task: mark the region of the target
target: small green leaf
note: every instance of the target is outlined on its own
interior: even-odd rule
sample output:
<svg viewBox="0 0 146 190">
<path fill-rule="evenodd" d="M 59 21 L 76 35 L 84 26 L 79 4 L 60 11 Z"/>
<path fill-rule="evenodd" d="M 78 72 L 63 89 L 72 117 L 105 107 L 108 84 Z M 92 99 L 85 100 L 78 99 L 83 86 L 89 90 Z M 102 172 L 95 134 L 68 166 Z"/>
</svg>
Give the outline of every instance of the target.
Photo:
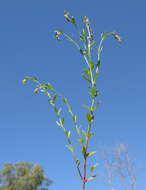
<svg viewBox="0 0 146 190">
<path fill-rule="evenodd" d="M 90 74 L 90 71 L 88 67 L 84 70 L 85 75 L 89 76 L 88 75 Z"/>
<path fill-rule="evenodd" d="M 73 114 L 72 118 L 74 122 L 75 124 L 76 122 L 76 116 L 74 115 Z"/>
<path fill-rule="evenodd" d="M 90 177 L 87 179 L 87 181 L 92 180 L 97 176 L 95 175 Z"/>
<path fill-rule="evenodd" d="M 67 130 L 64 130 L 64 134 L 68 137 L 68 133 Z"/>
<path fill-rule="evenodd" d="M 66 104 L 67 102 L 67 98 L 63 97 L 61 97 L 62 101 Z"/>
<path fill-rule="evenodd" d="M 91 106 L 91 112 L 94 112 L 97 108 L 97 105 L 95 103 L 96 106 Z"/>
<path fill-rule="evenodd" d="M 66 145 L 67 148 L 73 153 L 75 148 L 76 147 L 74 147 L 71 145 Z"/>
<path fill-rule="evenodd" d="M 95 86 L 94 85 L 91 89 L 91 95 L 92 97 L 96 97 L 97 95 L 97 91 Z"/>
<path fill-rule="evenodd" d="M 57 94 L 54 94 L 53 99 L 54 103 L 57 97 Z"/>
<path fill-rule="evenodd" d="M 78 167 L 80 165 L 80 161 L 78 160 L 76 160 L 76 166 Z"/>
<path fill-rule="evenodd" d="M 87 112 L 86 114 L 86 118 L 89 124 L 91 123 L 93 119 L 93 115 L 91 113 Z"/>
<path fill-rule="evenodd" d="M 33 92 L 36 93 L 39 91 L 39 88 L 35 88 Z"/>
<path fill-rule="evenodd" d="M 86 51 L 81 49 L 80 48 L 80 53 L 83 55 L 87 54 L 86 53 Z"/>
<path fill-rule="evenodd" d="M 84 29 L 83 30 L 83 34 L 85 38 L 87 34 L 87 31 Z"/>
<path fill-rule="evenodd" d="M 54 100 L 53 99 L 49 99 L 50 104 L 53 106 L 54 106 Z"/>
<path fill-rule="evenodd" d="M 89 64 L 91 69 L 93 70 L 94 66 L 94 65 L 93 61 L 90 61 Z"/>
<path fill-rule="evenodd" d="M 102 46 L 100 48 L 99 46 L 97 50 L 98 54 L 99 55 L 100 55 L 103 48 Z"/>
<path fill-rule="evenodd" d="M 93 46 L 96 42 L 97 41 L 93 41 L 93 43 L 92 41 L 90 45 Z"/>
<path fill-rule="evenodd" d="M 80 134 L 80 127 L 79 129 L 78 125 L 76 125 L 76 130 L 78 134 L 79 136 Z"/>
<path fill-rule="evenodd" d="M 82 153 L 85 157 L 86 155 L 86 150 L 85 146 L 82 146 Z"/>
<path fill-rule="evenodd" d="M 89 139 L 93 136 L 93 133 L 89 132 L 91 133 L 87 133 L 89 134 L 87 135 Z"/>
<path fill-rule="evenodd" d="M 83 107 L 90 111 L 92 111 L 91 108 L 91 107 L 84 105 L 82 105 Z"/>
<path fill-rule="evenodd" d="M 103 32 L 101 35 L 101 39 L 103 40 L 107 37 L 108 33 L 109 32 Z"/>
<path fill-rule="evenodd" d="M 96 67 L 96 71 L 94 79 L 94 81 L 96 81 L 99 75 L 99 69 L 100 68 Z"/>
<path fill-rule="evenodd" d="M 49 92 L 45 90 L 44 94 L 45 93 L 50 99 L 51 97 L 51 96 Z"/>
<path fill-rule="evenodd" d="M 60 122 L 63 127 L 64 125 L 64 117 L 62 117 L 61 119 L 60 117 Z"/>
<path fill-rule="evenodd" d="M 76 21 L 74 17 L 72 15 L 71 22 L 72 24 L 76 25 Z"/>
<path fill-rule="evenodd" d="M 81 33 L 80 35 L 80 39 L 83 41 L 85 41 L 85 39 L 82 35 Z"/>
<path fill-rule="evenodd" d="M 81 144 L 83 144 L 84 140 L 83 136 L 82 138 L 79 138 L 80 145 Z"/>
<path fill-rule="evenodd" d="M 69 113 L 74 114 L 72 112 L 72 108 L 68 103 L 68 109 Z"/>
<path fill-rule="evenodd" d="M 95 166 L 90 166 L 90 171 L 93 172 L 95 168 L 93 167 Z"/>
<path fill-rule="evenodd" d="M 72 131 L 68 131 L 68 136 L 67 134 L 68 138 L 70 138 L 71 132 Z"/>
<path fill-rule="evenodd" d="M 64 132 L 66 136 L 66 137 L 70 138 L 71 132 L 70 131 L 64 130 Z"/>
<path fill-rule="evenodd" d="M 53 108 L 54 111 L 57 115 L 58 111 L 55 105 L 54 104 Z"/>
<path fill-rule="evenodd" d="M 96 65 L 96 66 L 100 67 L 101 63 L 101 61 L 99 59 Z"/>
<path fill-rule="evenodd" d="M 53 88 L 51 84 L 49 83 L 45 83 L 44 86 L 46 88 L 50 88 L 48 89 L 53 90 Z"/>
<path fill-rule="evenodd" d="M 56 121 L 57 125 L 63 128 L 64 128 L 64 118 L 60 118 L 59 121 Z"/>
<path fill-rule="evenodd" d="M 58 117 L 59 116 L 62 110 L 62 108 L 60 107 L 57 112 Z"/>
<path fill-rule="evenodd" d="M 90 165 L 89 168 L 90 166 L 90 171 L 93 172 L 98 165 L 98 163 L 94 165 Z"/>
<path fill-rule="evenodd" d="M 38 79 L 35 77 L 26 76 L 25 79 L 28 79 L 33 81 L 34 82 L 38 82 Z"/>
<path fill-rule="evenodd" d="M 91 83 L 91 79 L 87 77 L 87 76 L 83 74 L 84 75 L 82 75 L 84 79 L 88 81 L 90 83 Z"/>
<path fill-rule="evenodd" d="M 96 153 L 96 151 L 92 152 L 87 153 L 87 155 L 88 157 Z"/>
</svg>

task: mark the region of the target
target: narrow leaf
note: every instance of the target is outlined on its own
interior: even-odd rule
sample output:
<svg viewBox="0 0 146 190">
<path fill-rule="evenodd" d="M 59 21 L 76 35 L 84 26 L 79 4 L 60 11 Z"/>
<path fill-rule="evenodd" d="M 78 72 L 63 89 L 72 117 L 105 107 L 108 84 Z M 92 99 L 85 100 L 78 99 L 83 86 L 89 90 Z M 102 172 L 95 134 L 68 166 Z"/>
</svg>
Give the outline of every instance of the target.
<svg viewBox="0 0 146 190">
<path fill-rule="evenodd" d="M 45 90 L 44 94 L 45 93 L 50 99 L 51 97 L 51 96 L 49 92 Z"/>
<path fill-rule="evenodd" d="M 74 17 L 71 18 L 71 23 L 75 25 L 76 25 L 76 21 Z"/>
<path fill-rule="evenodd" d="M 84 71 L 85 75 L 87 75 L 87 77 L 90 73 L 88 66 Z"/>
<path fill-rule="evenodd" d="M 80 127 L 79 129 L 78 125 L 76 125 L 76 130 L 78 134 L 79 136 L 80 134 Z"/>
<path fill-rule="evenodd" d="M 85 146 L 82 146 L 82 153 L 85 157 L 86 153 L 86 149 Z"/>
<path fill-rule="evenodd" d="M 92 41 L 90 45 L 93 46 L 96 42 L 97 41 L 93 41 L 93 43 Z"/>
<path fill-rule="evenodd" d="M 93 135 L 94 134 L 90 132 L 89 134 L 88 132 L 88 138 L 90 139 Z"/>
<path fill-rule="evenodd" d="M 94 85 L 91 89 L 91 95 L 92 97 L 96 97 L 97 95 L 97 91 L 95 86 Z"/>
<path fill-rule="evenodd" d="M 90 114 L 92 113 L 87 112 L 86 114 L 86 118 L 89 124 L 91 123 L 93 119 L 93 115 Z"/>
<path fill-rule="evenodd" d="M 64 132 L 66 136 L 66 137 L 70 138 L 71 132 L 70 131 L 64 130 Z"/>
<path fill-rule="evenodd" d="M 109 32 L 103 32 L 101 35 L 102 40 L 103 40 L 107 37 L 108 33 Z"/>
<path fill-rule="evenodd" d="M 58 113 L 58 110 L 54 104 L 53 109 L 56 114 Z"/>
<path fill-rule="evenodd" d="M 72 118 L 74 122 L 75 124 L 76 122 L 76 116 L 74 115 L 73 114 Z"/>
<path fill-rule="evenodd" d="M 96 153 L 96 151 L 92 152 L 87 153 L 87 155 L 88 157 Z"/>
<path fill-rule="evenodd" d="M 39 88 L 35 88 L 33 92 L 36 93 L 39 91 Z"/>
<path fill-rule="evenodd" d="M 94 65 L 93 61 L 90 61 L 89 64 L 91 69 L 93 70 L 94 66 Z"/>
<path fill-rule="evenodd" d="M 38 79 L 37 78 L 32 76 L 33 77 L 27 76 L 24 78 L 27 79 L 34 81 L 32 82 L 38 82 Z"/>
<path fill-rule="evenodd" d="M 83 42 L 85 39 L 82 35 L 83 34 L 80 34 L 80 38 Z"/>
<path fill-rule="evenodd" d="M 76 166 L 78 167 L 80 165 L 80 161 L 78 160 L 76 160 Z"/>
<path fill-rule="evenodd" d="M 86 76 L 83 74 L 83 78 L 89 82 L 90 83 L 91 83 L 91 79 Z"/>
<path fill-rule="evenodd" d="M 58 117 L 59 116 L 62 110 L 62 108 L 60 107 L 57 112 Z"/>
<path fill-rule="evenodd" d="M 81 49 L 80 48 L 80 53 L 83 55 L 87 54 L 86 53 L 86 51 Z"/>
<path fill-rule="evenodd" d="M 63 97 L 61 97 L 62 101 L 66 104 L 67 102 L 67 98 Z"/>
<path fill-rule="evenodd" d="M 63 116 L 60 120 L 60 122 L 62 125 L 63 127 L 64 125 L 64 118 Z"/>
<path fill-rule="evenodd" d="M 87 181 L 92 180 L 97 176 L 95 175 L 90 177 L 87 179 Z"/>
<path fill-rule="evenodd" d="M 73 153 L 75 148 L 71 145 L 66 145 L 67 148 Z"/>
<path fill-rule="evenodd" d="M 98 163 L 94 164 L 96 165 L 92 165 L 88 166 L 90 167 L 90 171 L 93 172 L 98 165 Z"/>
<path fill-rule="evenodd" d="M 87 32 L 84 28 L 83 30 L 83 34 L 85 38 L 87 36 Z"/>
<path fill-rule="evenodd" d="M 83 107 L 90 111 L 92 111 L 91 108 L 91 107 L 84 105 L 82 105 Z"/>
<path fill-rule="evenodd" d="M 80 145 L 81 144 L 83 144 L 84 140 L 83 136 L 82 138 L 79 138 Z"/>
<path fill-rule="evenodd" d="M 96 66 L 100 67 L 101 63 L 101 61 L 99 59 L 96 65 Z"/>
<path fill-rule="evenodd" d="M 46 88 L 50 88 L 48 89 L 53 90 L 53 88 L 51 84 L 49 83 L 45 83 L 44 86 Z"/>
<path fill-rule="evenodd" d="M 56 124 L 59 126 L 61 126 L 60 122 L 56 121 Z"/>
</svg>

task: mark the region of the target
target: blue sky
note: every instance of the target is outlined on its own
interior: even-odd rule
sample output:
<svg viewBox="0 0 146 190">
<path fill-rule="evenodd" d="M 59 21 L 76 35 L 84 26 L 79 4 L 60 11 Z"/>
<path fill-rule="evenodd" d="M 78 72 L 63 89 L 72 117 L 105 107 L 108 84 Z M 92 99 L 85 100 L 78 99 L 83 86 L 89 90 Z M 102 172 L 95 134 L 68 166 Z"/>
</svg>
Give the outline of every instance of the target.
<svg viewBox="0 0 146 190">
<path fill-rule="evenodd" d="M 145 50 L 146 38 L 145 11 L 146 3 L 144 0 L 134 1 L 128 0 L 118 1 L 114 0 L 108 1 L 103 0 L 83 1 L 74 1 L 28 0 L 0 0 L 0 7 L 0 88 L 0 141 L 1 147 L 0 166 L 5 162 L 28 161 L 40 163 L 44 168 L 46 174 L 55 182 L 49 189 L 61 189 L 65 190 L 70 189 L 80 189 L 80 183 L 75 173 L 71 155 L 65 147 L 66 141 L 62 133 L 55 124 L 56 118 L 47 102 L 46 97 L 32 94 L 33 85 L 22 86 L 21 81 L 25 75 L 35 75 L 42 81 L 47 81 L 52 83 L 55 88 L 69 98 L 74 110 L 81 119 L 85 117 L 82 111 L 81 105 L 87 102 L 87 87 L 81 76 L 84 67 L 84 63 L 80 55 L 73 45 L 65 41 L 57 42 L 53 37 L 53 33 L 54 29 L 63 29 L 72 35 L 74 31 L 72 27 L 64 21 L 63 14 L 64 9 L 68 10 L 78 19 L 85 15 L 89 16 L 93 25 L 93 29 L 97 39 L 102 31 L 117 31 L 123 38 L 123 43 L 119 44 L 114 39 L 107 39 L 104 45 L 104 51 L 102 57 L 102 63 L 98 87 L 101 93 L 99 100 L 102 102 L 96 115 L 95 130 L 95 134 L 93 145 L 95 149 L 100 145 L 107 145 L 112 146 L 118 143 L 127 143 L 134 158 L 141 167 L 145 168 L 146 153 L 145 149 L 146 119 L 145 115 L 146 101 L 146 89 L 145 85 L 146 79 L 146 65 Z M 89 184 L 89 188 L 98 189 L 98 184 L 96 180 Z M 144 177 L 139 180 L 141 190 L 146 188 Z M 68 121 L 67 126 L 73 125 Z"/>
</svg>

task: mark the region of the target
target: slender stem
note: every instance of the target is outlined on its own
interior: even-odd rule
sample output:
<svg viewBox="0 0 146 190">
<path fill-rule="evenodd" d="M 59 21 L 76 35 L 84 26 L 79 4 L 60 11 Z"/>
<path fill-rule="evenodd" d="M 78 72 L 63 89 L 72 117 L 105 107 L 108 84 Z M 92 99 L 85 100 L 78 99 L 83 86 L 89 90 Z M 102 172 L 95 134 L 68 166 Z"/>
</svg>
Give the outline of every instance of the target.
<svg viewBox="0 0 146 190">
<path fill-rule="evenodd" d="M 79 44 L 68 35 L 64 33 L 63 34 L 67 39 L 73 43 L 74 43 L 74 44 L 80 51 L 80 47 Z"/>
<path fill-rule="evenodd" d="M 95 84 L 94 83 L 93 75 L 92 70 L 90 63 L 92 59 L 91 58 L 91 33 L 89 28 L 90 27 L 86 25 L 86 30 L 88 33 L 88 37 L 86 39 L 85 43 L 85 47 L 87 51 L 87 58 L 84 54 L 84 58 L 89 68 L 90 74 L 91 84 L 91 88 L 94 87 Z M 89 139 L 89 135 L 91 128 L 91 122 L 88 126 L 86 139 L 85 148 L 86 151 L 85 152 L 84 158 L 83 169 L 83 173 L 82 186 L 82 190 L 85 190 L 85 186 L 87 181 L 87 156 L 88 158 L 87 154 L 88 150 Z M 91 107 L 93 107 L 94 106 L 95 98 L 94 99 L 91 95 L 92 100 Z M 90 113 L 93 115 L 93 112 Z"/>
<path fill-rule="evenodd" d="M 83 181 L 82 186 L 82 190 L 85 190 L 85 186 L 87 181 L 87 176 L 86 172 L 87 168 L 87 157 L 88 156 L 84 155 L 84 163 L 83 170 L 83 174 L 82 183 Z M 88 126 L 88 130 L 87 134 L 85 147 L 86 153 L 84 154 L 86 154 L 88 149 L 89 139 L 88 134 L 89 134 L 91 129 L 91 125 Z"/>
</svg>

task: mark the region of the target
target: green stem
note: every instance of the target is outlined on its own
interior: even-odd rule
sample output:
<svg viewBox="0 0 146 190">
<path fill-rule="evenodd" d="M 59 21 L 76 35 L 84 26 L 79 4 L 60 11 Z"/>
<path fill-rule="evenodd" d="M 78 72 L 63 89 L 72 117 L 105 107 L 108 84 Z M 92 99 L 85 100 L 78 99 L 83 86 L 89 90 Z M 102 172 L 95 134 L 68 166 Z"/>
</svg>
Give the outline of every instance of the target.
<svg viewBox="0 0 146 190">
<path fill-rule="evenodd" d="M 88 156 L 84 155 L 84 161 L 83 170 L 83 174 L 82 183 L 83 181 L 82 186 L 82 190 L 86 189 L 85 188 L 85 187 L 87 180 L 87 157 Z M 91 125 L 88 126 L 88 130 L 87 134 L 85 147 L 86 153 L 84 154 L 86 154 L 88 150 L 89 140 L 88 134 L 89 134 L 91 129 Z"/>
</svg>

